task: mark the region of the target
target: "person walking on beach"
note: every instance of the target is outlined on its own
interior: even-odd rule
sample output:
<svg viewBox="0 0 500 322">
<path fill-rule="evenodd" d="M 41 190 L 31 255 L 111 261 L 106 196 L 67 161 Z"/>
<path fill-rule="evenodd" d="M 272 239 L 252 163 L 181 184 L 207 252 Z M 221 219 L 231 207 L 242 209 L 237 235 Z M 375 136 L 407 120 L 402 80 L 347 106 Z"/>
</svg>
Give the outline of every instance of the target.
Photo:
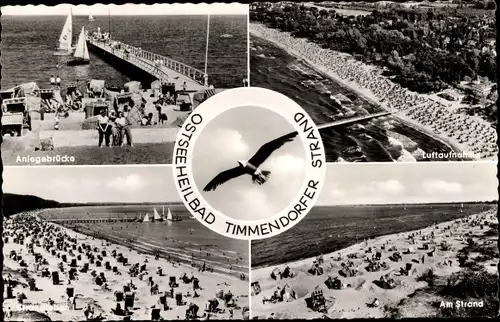
<svg viewBox="0 0 500 322">
<path fill-rule="evenodd" d="M 125 112 L 121 112 L 123 116 L 124 120 L 120 121 L 122 125 L 123 124 L 121 132 L 121 144 L 123 147 L 124 143 L 124 135 L 128 143 L 126 144 L 133 148 L 133 141 L 131 128 L 132 122 L 132 116 L 130 113 L 130 109 L 131 111 L 132 107 L 129 108 L 126 104 L 123 111 Z"/>
<path fill-rule="evenodd" d="M 55 81 L 56 82 L 56 86 L 60 87 L 61 85 L 61 79 L 58 74 Z"/>
<path fill-rule="evenodd" d="M 51 75 L 50 80 L 49 78 L 50 85 L 56 85 L 56 80 L 54 76 L 55 75 Z"/>
</svg>

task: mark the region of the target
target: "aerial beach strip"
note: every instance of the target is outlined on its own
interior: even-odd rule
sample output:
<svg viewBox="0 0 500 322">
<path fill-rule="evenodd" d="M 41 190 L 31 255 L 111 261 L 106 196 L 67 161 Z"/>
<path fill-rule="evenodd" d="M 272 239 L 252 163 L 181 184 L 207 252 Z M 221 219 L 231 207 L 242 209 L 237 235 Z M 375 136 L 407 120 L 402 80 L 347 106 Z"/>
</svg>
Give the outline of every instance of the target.
<svg viewBox="0 0 500 322">
<path fill-rule="evenodd" d="M 432 113 L 433 108 L 445 111 L 445 102 L 441 98 L 412 92 L 404 89 L 404 95 L 416 102 L 416 106 L 403 108 L 398 107 L 400 97 L 395 97 L 391 104 L 391 99 L 379 99 L 386 96 L 386 92 L 380 91 L 388 84 L 398 87 L 398 92 L 400 91 L 399 86 L 391 82 L 387 77 L 380 75 L 381 71 L 377 68 L 352 59 L 348 59 L 349 55 L 322 48 L 316 44 L 310 42 L 306 39 L 294 37 L 287 33 L 267 27 L 261 23 L 251 22 L 249 28 L 251 35 L 271 42 L 291 55 L 305 62 L 314 70 L 376 105 L 387 111 L 395 109 L 391 116 L 407 126 L 447 146 L 451 152 L 461 156 L 467 160 L 492 158 L 495 156 L 486 157 L 481 155 L 482 148 L 474 147 L 473 141 L 460 142 L 450 134 L 454 132 L 449 129 L 449 133 L 441 126 L 423 120 L 421 114 L 415 112 L 415 107 L 422 106 L 423 110 L 431 109 L 427 112 Z M 375 79 L 384 85 L 374 91 L 374 88 L 367 88 L 375 86 L 366 79 Z M 473 122 L 484 123 L 481 119 L 475 118 Z M 450 116 L 455 114 L 449 110 Z M 335 64 L 330 63 L 334 60 Z"/>
<path fill-rule="evenodd" d="M 248 284 L 242 277 L 244 267 L 235 263 L 231 265 L 222 263 L 220 254 L 213 253 L 215 259 L 200 263 L 179 251 L 139 241 L 127 240 L 97 227 L 78 225 L 77 232 L 60 225 L 48 222 L 42 219 L 39 211 L 20 213 L 4 221 L 4 278 L 9 281 L 3 312 L 11 312 L 11 320 L 25 320 L 27 312 L 23 312 L 23 307 L 45 307 L 49 306 L 66 309 L 40 311 L 52 320 L 90 320 L 102 318 L 116 320 L 124 316 L 144 320 L 161 318 L 168 319 L 183 319 L 188 316 L 208 319 L 208 315 L 221 319 L 244 318 L 248 309 Z M 217 307 L 209 307 L 216 297 L 221 304 Z M 226 257 L 235 257 L 227 252 Z M 99 278 L 102 273 L 105 278 Z"/>
<path fill-rule="evenodd" d="M 252 317 L 260 319 L 272 318 L 277 319 L 306 318 L 387 318 L 420 317 L 485 316 L 495 313 L 496 292 L 491 290 L 490 281 L 496 286 L 498 253 L 496 246 L 498 224 L 497 207 L 488 210 L 461 218 L 432 225 L 421 229 L 376 237 L 332 252 L 322 253 L 310 258 L 252 269 Z M 474 278 L 484 278 L 484 291 L 471 296 L 462 296 L 457 289 L 470 287 L 463 285 Z M 310 302 L 316 291 L 325 297 L 324 307 L 320 311 Z M 260 248 L 252 245 L 252 252 L 258 252 Z M 465 307 L 466 312 L 460 310 L 460 306 Z"/>
</svg>

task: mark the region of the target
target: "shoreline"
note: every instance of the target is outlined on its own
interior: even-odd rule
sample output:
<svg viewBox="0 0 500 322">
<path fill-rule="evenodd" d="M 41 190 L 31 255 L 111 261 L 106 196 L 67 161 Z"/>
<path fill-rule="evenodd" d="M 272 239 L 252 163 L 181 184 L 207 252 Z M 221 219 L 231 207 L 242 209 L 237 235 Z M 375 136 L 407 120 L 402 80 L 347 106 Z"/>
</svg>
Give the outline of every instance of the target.
<svg viewBox="0 0 500 322">
<path fill-rule="evenodd" d="M 61 225 L 55 224 L 64 228 L 94 239 L 97 240 L 102 240 L 128 248 L 136 251 L 137 253 L 150 256 L 154 256 L 156 251 L 160 254 L 159 258 L 166 260 L 176 261 L 178 265 L 184 266 L 187 268 L 197 268 L 197 266 L 191 266 L 190 263 L 196 264 L 196 260 L 190 262 L 188 258 L 184 258 L 188 255 L 175 254 L 171 255 L 166 254 L 168 251 L 161 250 L 157 251 L 148 248 L 142 243 L 127 242 L 125 239 L 121 239 L 117 237 L 105 236 L 100 233 L 94 231 L 95 234 L 82 232 L 78 230 Z M 199 259 L 198 261 L 202 261 L 206 262 L 208 266 L 214 269 L 212 273 L 220 275 L 225 277 L 239 280 L 239 274 L 244 273 L 247 277 L 248 272 L 234 270 L 232 272 L 226 269 L 218 267 L 213 267 L 218 264 L 223 265 L 219 262 Z M 234 268 L 234 266 L 244 268 L 241 265 L 232 263 Z M 160 245 L 156 248 L 162 247 Z"/>
<path fill-rule="evenodd" d="M 264 266 L 259 266 L 255 268 L 251 267 L 252 274 L 258 272 L 256 273 L 269 270 L 270 268 L 274 269 L 275 267 L 292 265 L 295 266 L 303 265 L 314 260 L 320 256 L 332 256 L 342 252 L 344 252 L 352 250 L 362 246 L 364 242 L 356 242 L 344 247 L 331 251 L 320 253 L 314 256 L 289 261 L 277 264 L 272 264 Z M 410 234 L 418 231 L 428 229 L 435 226 L 446 225 L 453 223 L 457 220 L 471 217 L 475 217 L 484 213 L 487 213 L 491 211 L 484 211 L 484 212 L 476 214 L 467 215 L 456 219 L 440 222 L 433 224 L 417 229 L 413 229 L 396 233 L 389 234 L 377 236 L 372 238 L 364 239 L 369 243 L 378 242 L 396 238 L 402 235 Z"/>
<path fill-rule="evenodd" d="M 447 313 L 440 310 L 436 303 L 454 299 L 435 293 L 435 287 L 446 286 L 446 279 L 452 275 L 468 269 L 460 263 L 458 255 L 471 239 L 479 247 L 489 248 L 496 245 L 497 235 L 485 234 L 493 231 L 498 219 L 495 209 L 491 209 L 449 221 L 438 223 L 419 229 L 376 237 L 330 253 L 319 255 L 305 259 L 261 268 L 252 269 L 251 283 L 258 283 L 260 291 L 256 294 L 252 293 L 252 316 L 262 320 L 273 315 L 273 319 L 316 318 L 387 318 L 396 314 L 399 318 L 418 317 L 435 317 Z M 484 269 L 487 274 L 497 274 L 498 252 L 496 257 L 480 260 L 473 256 L 485 254 L 478 250 L 473 250 L 468 261 Z M 307 303 L 314 289 L 321 289 L 326 301 L 326 310 L 321 312 L 311 308 Z M 292 298 L 282 296 L 281 300 L 273 300 L 279 292 L 287 289 L 292 292 Z M 429 270 L 434 273 L 436 285 L 422 279 Z M 384 279 L 396 283 L 391 287 L 381 286 Z M 285 272 L 286 268 L 294 275 L 279 278 L 281 272 Z M 341 283 L 336 288 L 326 283 L 333 279 Z M 402 254 L 402 260 L 394 260 L 391 254 Z M 310 272 L 315 267 L 321 267 L 321 273 Z M 404 264 L 412 270 L 403 274 Z M 380 302 L 375 306 L 369 305 L 375 300 Z M 374 260 L 374 255 L 381 256 L 381 260 Z M 448 250 L 442 247 L 447 244 Z"/>
<path fill-rule="evenodd" d="M 56 224 L 48 222 L 36 215 L 37 212 L 25 212 L 11 217 L 4 222 L 4 276 L 18 281 L 13 288 L 13 294 L 25 294 L 26 300 L 21 304 L 43 307 L 49 298 L 56 305 L 68 307 L 59 311 L 42 312 L 53 320 L 80 321 L 85 319 L 83 310 L 87 305 L 91 306 L 107 320 L 119 320 L 124 316 L 113 312 L 117 304 L 125 305 L 115 296 L 123 285 L 133 285 L 135 300 L 131 313 L 133 320 L 148 320 L 152 318 L 153 311 L 157 309 L 165 320 L 182 319 L 193 304 L 199 308 L 197 315 L 201 320 L 211 318 L 224 319 L 243 318 L 245 314 L 243 309 L 249 305 L 248 294 L 248 282 L 227 274 L 217 272 L 203 271 L 189 265 L 178 264 L 174 261 L 133 249 L 125 245 L 99 238 Z M 225 311 L 205 312 L 206 304 L 220 291 L 232 293 L 236 305 L 231 310 L 223 302 L 218 306 Z M 11 311 L 13 320 L 25 320 L 19 308 L 20 302 L 16 301 L 16 297 L 4 300 L 4 312 Z M 198 278 L 201 289 L 195 289 L 192 280 L 188 283 L 182 281 L 183 274 Z M 104 286 L 97 283 L 91 271 L 107 275 Z M 77 309 L 73 309 L 69 303 L 72 297 L 66 294 L 68 286 L 74 290 Z M 63 280 L 58 284 L 50 283 L 50 271 L 59 273 Z M 33 279 L 38 290 L 21 286 Z M 177 277 L 178 286 L 173 288 L 168 284 L 171 277 Z M 121 263 L 114 254 L 121 254 L 128 260 L 128 264 Z M 11 257 L 13 251 L 25 262 L 24 266 L 16 259 Z M 161 296 L 165 296 L 169 308 L 165 310 L 161 302 Z M 76 267 L 76 280 L 70 278 L 71 267 Z M 141 270 L 134 274 L 130 272 L 137 265 L 142 265 Z M 176 303 L 176 295 L 181 293 L 183 304 Z M 87 272 L 77 268 L 89 265 Z M 42 275 L 44 269 L 48 269 L 49 276 Z M 153 292 L 153 280 L 159 289 Z M 173 291 L 174 298 L 169 297 L 169 289 Z M 37 257 L 46 261 L 42 265 Z M 28 216 L 35 216 L 38 220 L 33 220 Z M 164 273 L 157 273 L 160 267 Z M 76 266 L 68 263 L 76 261 Z M 109 266 L 104 269 L 104 261 Z M 23 276 L 24 269 L 28 277 Z"/>
<path fill-rule="evenodd" d="M 261 31 L 256 29 L 256 27 L 276 33 L 288 34 L 275 29 L 269 28 L 260 23 L 249 23 L 249 32 L 251 35 L 272 43 L 292 56 L 307 63 L 312 69 L 321 74 L 328 77 L 339 85 L 354 93 L 360 97 L 381 108 L 385 111 L 389 111 L 386 105 L 379 100 L 370 90 L 359 85 L 349 80 L 344 79 L 340 77 L 334 72 L 325 67 L 313 62 L 298 52 L 294 49 L 287 47 L 275 39 L 271 39 L 263 35 Z M 401 115 L 403 111 L 396 111 L 388 117 L 394 118 L 402 124 L 415 130 L 447 146 L 451 152 L 458 154 L 471 154 L 471 149 L 465 145 L 460 143 L 453 139 L 436 133 L 431 129 L 415 120 L 405 115 Z M 363 63 L 356 61 L 357 65 L 366 70 L 377 70 L 376 66 L 367 65 Z M 479 160 L 494 160 L 496 156 L 483 158 L 463 158 L 461 159 L 474 161 Z M 291 37 L 296 40 L 300 39 L 306 44 L 318 46 L 306 39 Z M 350 56 L 349 54 L 328 50 L 339 56 Z M 407 90 L 407 92 L 425 97 L 425 95 L 411 92 Z"/>
</svg>

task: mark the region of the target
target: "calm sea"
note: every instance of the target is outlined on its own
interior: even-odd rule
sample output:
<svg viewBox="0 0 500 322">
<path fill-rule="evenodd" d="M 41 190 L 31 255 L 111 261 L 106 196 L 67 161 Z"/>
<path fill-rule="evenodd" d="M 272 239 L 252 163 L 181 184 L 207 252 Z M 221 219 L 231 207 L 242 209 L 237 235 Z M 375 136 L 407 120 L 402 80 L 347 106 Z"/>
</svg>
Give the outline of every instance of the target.
<svg viewBox="0 0 500 322">
<path fill-rule="evenodd" d="M 151 219 L 155 208 L 161 215 L 171 209 L 173 215 L 179 217 L 183 221 L 171 222 L 120 222 L 76 224 L 68 224 L 67 227 L 83 233 L 105 239 L 149 253 L 161 252 L 162 256 L 171 256 L 187 263 L 193 260 L 197 262 L 206 262 L 220 272 L 237 274 L 242 273 L 248 274 L 249 260 L 248 253 L 249 247 L 248 242 L 227 238 L 212 231 L 204 226 L 191 216 L 184 206 L 176 205 L 159 204 L 153 205 L 99 206 L 63 208 L 47 210 L 41 213 L 41 217 L 48 219 L 66 219 L 81 218 L 90 219 L 143 218 L 147 212 Z"/>
<path fill-rule="evenodd" d="M 289 230 L 272 238 L 253 241 L 251 247 L 253 268 L 279 264 L 312 257 L 322 254 L 327 254 L 357 243 L 369 238 L 419 229 L 440 222 L 448 221 L 474 214 L 490 209 L 496 206 L 485 204 L 464 204 L 462 209 L 461 204 L 427 204 L 425 205 L 383 205 L 315 207 L 301 222 Z"/>
<path fill-rule="evenodd" d="M 66 16 L 1 16 L 2 30 L 1 57 L 2 72 L 1 87 L 6 88 L 28 82 L 36 82 L 43 88 L 51 74 L 59 75 L 64 82 L 69 81 L 93 79 L 103 79 L 112 84 L 119 85 L 131 80 L 120 71 L 115 69 L 91 53 L 91 64 L 86 66 L 68 67 L 64 62 L 67 57 L 53 56 Z M 91 31 L 96 31 L 99 26 L 104 33 L 111 25 L 112 38 L 168 57 L 204 71 L 206 40 L 207 16 L 190 16 L 113 16 L 109 19 L 104 16 L 96 16 L 94 22 L 89 22 L 87 16 L 73 16 L 73 42 L 76 42 L 82 26 Z M 210 34 L 208 58 L 208 71 L 210 82 L 219 88 L 239 87 L 247 76 L 248 55 L 247 16 L 225 16 L 210 16 Z M 233 37 L 220 37 L 226 33 Z"/>
<path fill-rule="evenodd" d="M 382 111 L 377 107 L 372 105 L 340 85 L 331 80 L 327 76 L 318 74 L 306 63 L 290 55 L 284 50 L 267 41 L 251 35 L 250 66 L 250 79 L 251 85 L 271 89 L 286 95 L 295 101 L 307 111 L 318 125 L 351 116 L 338 116 L 339 109 L 335 107 L 327 91 L 335 95 L 341 93 L 351 100 L 352 104 L 343 105 L 355 112 L 355 116 Z M 327 161 L 334 162 L 340 157 L 347 161 L 390 162 L 398 159 L 404 153 L 413 155 L 417 161 L 448 161 L 442 158 L 436 160 L 421 158 L 423 152 L 452 152 L 445 145 L 414 129 L 404 125 L 390 117 L 385 117 L 370 121 L 359 122 L 355 125 L 339 126 L 334 128 L 321 130 L 321 134 L 327 153 Z"/>
</svg>

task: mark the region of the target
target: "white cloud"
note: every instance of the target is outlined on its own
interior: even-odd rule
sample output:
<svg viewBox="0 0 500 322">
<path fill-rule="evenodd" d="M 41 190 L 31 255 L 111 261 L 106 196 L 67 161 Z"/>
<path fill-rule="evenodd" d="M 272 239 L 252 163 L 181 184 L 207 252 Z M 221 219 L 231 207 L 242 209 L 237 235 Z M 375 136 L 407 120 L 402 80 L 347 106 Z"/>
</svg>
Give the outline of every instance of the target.
<svg viewBox="0 0 500 322">
<path fill-rule="evenodd" d="M 288 154 L 281 155 L 274 157 L 270 157 L 268 162 L 265 162 L 262 167 L 272 172 L 280 175 L 284 174 L 299 173 L 304 171 L 305 165 L 304 159 Z"/>
<path fill-rule="evenodd" d="M 371 195 L 376 194 L 380 194 L 385 195 L 389 194 L 394 195 L 400 194 L 405 191 L 405 187 L 397 180 L 388 180 L 384 181 L 376 182 L 378 181 L 372 181 L 365 185 L 361 185 L 356 188 L 359 194 Z"/>
<path fill-rule="evenodd" d="M 222 164 L 228 161 L 235 162 L 236 160 L 248 157 L 249 149 L 248 145 L 244 141 L 241 134 L 238 131 L 230 129 L 217 129 L 211 133 L 207 133 L 200 137 L 200 138 L 196 144 L 204 147 L 196 149 L 193 156 L 195 158 L 201 158 L 205 162 L 211 164 Z"/>
<path fill-rule="evenodd" d="M 388 180 L 386 181 L 380 182 L 375 185 L 376 187 L 377 188 L 385 192 L 392 194 L 397 194 L 402 193 L 405 189 L 405 188 L 399 181 L 395 180 Z"/>
<path fill-rule="evenodd" d="M 422 185 L 423 191 L 427 194 L 454 194 L 462 192 L 463 187 L 460 183 L 447 181 L 438 179 L 428 179 L 424 181 L 423 180 Z"/>
<path fill-rule="evenodd" d="M 108 182 L 107 187 L 111 189 L 123 191 L 127 191 L 133 192 L 138 191 L 144 188 L 147 184 L 142 178 L 142 177 L 136 174 L 129 174 L 128 176 L 122 177 L 118 177 Z"/>
<path fill-rule="evenodd" d="M 331 190 L 330 191 L 330 196 L 334 199 L 340 199 L 344 197 L 345 196 L 345 192 L 339 189 L 333 189 Z"/>
</svg>

